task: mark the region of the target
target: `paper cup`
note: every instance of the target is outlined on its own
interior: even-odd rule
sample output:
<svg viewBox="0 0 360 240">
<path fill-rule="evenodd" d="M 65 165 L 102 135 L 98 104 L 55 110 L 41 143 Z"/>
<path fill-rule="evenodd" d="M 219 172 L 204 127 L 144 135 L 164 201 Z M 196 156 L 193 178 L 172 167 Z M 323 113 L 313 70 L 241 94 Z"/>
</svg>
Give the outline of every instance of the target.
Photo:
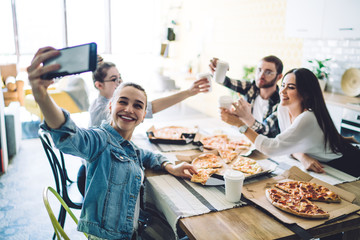
<svg viewBox="0 0 360 240">
<path fill-rule="evenodd" d="M 238 202 L 240 201 L 243 184 L 245 176 L 242 172 L 230 169 L 226 171 L 224 175 L 225 183 L 225 197 L 227 201 L 232 202 Z"/>
<path fill-rule="evenodd" d="M 230 110 L 232 106 L 233 100 L 231 96 L 223 95 L 225 96 L 221 96 L 219 99 L 219 107 L 225 108 Z"/>
<path fill-rule="evenodd" d="M 214 77 L 215 81 L 221 84 L 223 83 L 225 79 L 226 73 L 227 72 L 229 68 L 229 64 L 226 62 L 218 60 L 216 66 L 215 72 L 214 73 Z"/>
<path fill-rule="evenodd" d="M 199 80 L 205 78 L 207 78 L 209 82 L 210 88 L 209 86 L 209 91 L 207 92 L 211 92 L 212 89 L 211 84 L 212 86 L 211 81 L 212 75 L 209 73 L 198 73 L 196 79 Z"/>
</svg>

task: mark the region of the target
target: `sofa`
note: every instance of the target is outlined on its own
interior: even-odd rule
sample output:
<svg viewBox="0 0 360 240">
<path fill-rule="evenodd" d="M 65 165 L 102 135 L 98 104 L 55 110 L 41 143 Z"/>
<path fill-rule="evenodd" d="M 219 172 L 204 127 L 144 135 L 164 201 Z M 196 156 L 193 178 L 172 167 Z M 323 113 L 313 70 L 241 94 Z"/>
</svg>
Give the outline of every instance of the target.
<svg viewBox="0 0 360 240">
<path fill-rule="evenodd" d="M 65 109 L 71 113 L 77 113 L 84 112 L 88 111 L 89 105 L 89 99 L 88 90 L 85 83 L 83 79 L 77 75 L 72 76 L 64 77 L 56 84 L 48 89 L 48 92 L 57 105 Z M 25 107 L 27 111 L 37 116 L 43 121 L 43 115 L 32 94 L 31 89 L 28 90 L 26 90 L 25 103 Z"/>
</svg>

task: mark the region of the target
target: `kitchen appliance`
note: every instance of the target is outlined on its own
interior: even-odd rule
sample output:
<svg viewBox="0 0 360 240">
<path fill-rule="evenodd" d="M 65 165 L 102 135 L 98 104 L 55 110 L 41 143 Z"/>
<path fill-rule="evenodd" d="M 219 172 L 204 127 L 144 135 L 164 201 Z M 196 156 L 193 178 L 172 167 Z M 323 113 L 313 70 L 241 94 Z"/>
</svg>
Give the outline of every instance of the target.
<svg viewBox="0 0 360 240">
<path fill-rule="evenodd" d="M 343 111 L 343 114 L 340 127 L 340 132 L 342 136 L 347 137 L 351 137 L 353 136 L 360 144 L 360 112 L 358 111 L 353 110 L 345 108 Z"/>
</svg>

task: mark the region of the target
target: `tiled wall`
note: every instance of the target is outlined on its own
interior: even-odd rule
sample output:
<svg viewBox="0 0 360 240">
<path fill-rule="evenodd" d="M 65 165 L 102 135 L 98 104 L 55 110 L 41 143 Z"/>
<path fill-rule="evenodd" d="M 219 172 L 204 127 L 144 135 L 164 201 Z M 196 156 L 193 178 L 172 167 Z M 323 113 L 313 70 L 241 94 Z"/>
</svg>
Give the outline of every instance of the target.
<svg viewBox="0 0 360 240">
<path fill-rule="evenodd" d="M 344 94 L 341 88 L 341 78 L 345 71 L 349 68 L 360 68 L 360 40 L 323 40 L 305 39 L 303 45 L 303 65 L 308 67 L 309 63 L 308 64 L 307 60 L 312 59 L 316 59 L 323 60 L 321 59 L 331 58 L 331 61 L 329 62 L 330 72 L 329 78 L 327 86 L 326 91 L 339 93 Z"/>
</svg>

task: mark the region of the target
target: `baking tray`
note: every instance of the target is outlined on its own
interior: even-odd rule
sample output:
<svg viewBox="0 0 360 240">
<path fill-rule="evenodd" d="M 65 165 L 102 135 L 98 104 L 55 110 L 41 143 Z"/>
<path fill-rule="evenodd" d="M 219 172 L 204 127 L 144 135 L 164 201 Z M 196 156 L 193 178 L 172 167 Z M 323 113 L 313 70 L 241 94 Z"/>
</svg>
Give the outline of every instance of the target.
<svg viewBox="0 0 360 240">
<path fill-rule="evenodd" d="M 200 151 L 204 152 L 208 151 L 210 151 L 204 148 L 202 143 L 201 140 L 203 137 L 207 137 L 207 136 L 200 134 L 202 133 L 197 133 L 195 136 L 192 144 L 198 146 Z M 246 157 L 250 155 L 255 149 L 254 143 L 249 146 L 244 146 L 244 149 L 239 149 L 239 155 Z M 231 139 L 232 138 L 228 136 L 228 138 L 229 138 Z M 235 139 L 234 139 L 235 141 L 237 140 Z"/>
<path fill-rule="evenodd" d="M 184 133 L 181 135 L 181 139 L 172 139 L 156 138 L 154 135 L 155 126 L 151 126 L 146 132 L 147 135 L 149 140 L 151 143 L 160 144 L 172 144 L 183 145 L 191 143 L 194 140 L 196 133 Z"/>
<path fill-rule="evenodd" d="M 276 170 L 277 166 L 277 164 L 272 161 L 268 159 L 262 159 L 258 160 L 255 160 L 259 163 L 263 170 L 262 172 L 256 174 L 248 175 L 245 174 L 245 180 L 252 179 L 260 176 L 269 174 L 275 170 Z M 181 162 L 186 162 L 191 163 L 194 158 L 195 160 L 195 158 L 203 153 L 199 153 L 190 155 L 185 155 L 182 153 L 176 155 L 176 158 L 179 160 L 175 162 L 177 164 Z M 225 161 L 223 167 L 220 168 L 218 172 L 212 175 L 218 178 L 222 178 L 225 173 L 226 169 L 231 169 L 231 164 L 237 159 L 235 159 L 230 163 L 226 164 Z M 218 154 L 217 150 L 212 150 L 204 153 L 212 153 L 216 155 L 223 161 Z"/>
</svg>

